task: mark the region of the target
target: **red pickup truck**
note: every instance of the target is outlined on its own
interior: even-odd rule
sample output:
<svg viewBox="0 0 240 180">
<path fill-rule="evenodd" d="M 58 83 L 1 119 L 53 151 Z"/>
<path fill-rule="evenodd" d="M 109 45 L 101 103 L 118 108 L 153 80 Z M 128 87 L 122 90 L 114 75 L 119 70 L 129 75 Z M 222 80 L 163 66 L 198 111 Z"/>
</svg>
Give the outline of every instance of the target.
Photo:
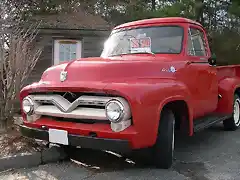
<svg viewBox="0 0 240 180">
<path fill-rule="evenodd" d="M 202 25 L 194 21 L 180 17 L 178 18 L 155 18 L 126 23 L 115 27 L 105 44 L 101 57 L 84 58 L 64 63 L 51 67 L 44 72 L 40 81 L 27 86 L 22 89 L 20 95 L 22 114 L 25 123 L 21 126 L 21 132 L 24 136 L 47 141 L 64 146 L 79 146 L 87 148 L 120 152 L 130 152 L 141 149 L 149 149 L 150 157 L 154 165 L 159 168 L 170 168 L 173 162 L 174 146 L 174 135 L 178 131 L 190 136 L 196 132 L 222 121 L 226 130 L 237 130 L 240 124 L 240 66 L 217 66 L 215 57 L 211 55 L 206 33 Z"/>
</svg>

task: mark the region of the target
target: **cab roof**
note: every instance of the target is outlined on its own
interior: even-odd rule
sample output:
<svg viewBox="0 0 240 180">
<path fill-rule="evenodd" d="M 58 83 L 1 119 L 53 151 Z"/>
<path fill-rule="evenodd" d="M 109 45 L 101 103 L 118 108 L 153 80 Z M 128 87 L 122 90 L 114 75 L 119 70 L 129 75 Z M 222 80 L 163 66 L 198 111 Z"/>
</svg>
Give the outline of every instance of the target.
<svg viewBox="0 0 240 180">
<path fill-rule="evenodd" d="M 114 30 L 117 29 L 130 27 L 135 26 L 149 25 L 147 24 L 152 25 L 162 23 L 189 23 L 197 25 L 202 27 L 202 25 L 201 24 L 197 22 L 187 18 L 177 17 L 167 17 L 165 18 L 156 18 L 146 19 L 135 21 L 130 22 L 126 23 L 120 25 L 115 27 Z"/>
</svg>

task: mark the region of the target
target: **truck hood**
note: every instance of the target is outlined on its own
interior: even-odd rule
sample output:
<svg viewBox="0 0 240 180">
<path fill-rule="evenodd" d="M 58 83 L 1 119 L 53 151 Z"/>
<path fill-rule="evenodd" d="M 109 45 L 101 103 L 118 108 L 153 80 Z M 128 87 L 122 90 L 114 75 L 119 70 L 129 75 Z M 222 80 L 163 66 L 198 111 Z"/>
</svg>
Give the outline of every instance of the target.
<svg viewBox="0 0 240 180">
<path fill-rule="evenodd" d="M 119 59 L 115 59 L 93 58 L 84 58 L 80 60 L 70 62 L 51 67 L 44 72 L 41 79 L 42 82 L 46 82 L 56 84 L 56 83 L 67 84 L 79 82 L 87 82 L 91 83 L 95 82 L 100 83 L 125 82 L 131 79 L 146 78 L 172 78 L 181 66 L 179 62 L 175 62 L 166 60 L 167 59 L 156 60 L 155 57 L 150 57 L 140 58 L 136 56 L 139 59 L 133 60 L 123 60 L 123 58 Z M 62 82 L 60 80 L 60 75 L 62 71 L 68 72 L 67 73 L 66 81 Z M 154 60 L 149 60 L 149 58 L 154 58 Z"/>
</svg>

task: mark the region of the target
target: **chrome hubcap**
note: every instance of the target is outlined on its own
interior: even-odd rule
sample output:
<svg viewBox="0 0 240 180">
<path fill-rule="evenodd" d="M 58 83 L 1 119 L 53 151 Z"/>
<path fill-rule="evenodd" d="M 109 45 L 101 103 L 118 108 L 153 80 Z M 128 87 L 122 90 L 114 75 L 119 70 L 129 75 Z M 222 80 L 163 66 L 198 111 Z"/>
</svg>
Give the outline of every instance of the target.
<svg viewBox="0 0 240 180">
<path fill-rule="evenodd" d="M 237 126 L 240 124 L 240 118 L 239 120 L 240 114 L 240 100 L 238 99 L 237 99 L 234 104 L 234 110 L 233 115 L 234 121 Z"/>
</svg>

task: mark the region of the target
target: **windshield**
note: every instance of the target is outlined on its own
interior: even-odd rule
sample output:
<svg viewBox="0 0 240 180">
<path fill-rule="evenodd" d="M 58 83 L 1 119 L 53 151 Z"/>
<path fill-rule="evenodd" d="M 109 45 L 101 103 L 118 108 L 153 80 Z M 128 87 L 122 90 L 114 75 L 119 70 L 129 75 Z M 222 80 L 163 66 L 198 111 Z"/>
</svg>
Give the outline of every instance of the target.
<svg viewBox="0 0 240 180">
<path fill-rule="evenodd" d="M 182 48 L 183 32 L 183 28 L 178 26 L 159 26 L 157 27 L 148 27 L 133 29 L 116 30 L 112 32 L 112 33 L 108 39 L 105 43 L 103 53 L 102 51 L 101 57 L 107 57 L 128 54 L 144 53 L 161 54 L 178 54 L 181 52 Z"/>
</svg>

